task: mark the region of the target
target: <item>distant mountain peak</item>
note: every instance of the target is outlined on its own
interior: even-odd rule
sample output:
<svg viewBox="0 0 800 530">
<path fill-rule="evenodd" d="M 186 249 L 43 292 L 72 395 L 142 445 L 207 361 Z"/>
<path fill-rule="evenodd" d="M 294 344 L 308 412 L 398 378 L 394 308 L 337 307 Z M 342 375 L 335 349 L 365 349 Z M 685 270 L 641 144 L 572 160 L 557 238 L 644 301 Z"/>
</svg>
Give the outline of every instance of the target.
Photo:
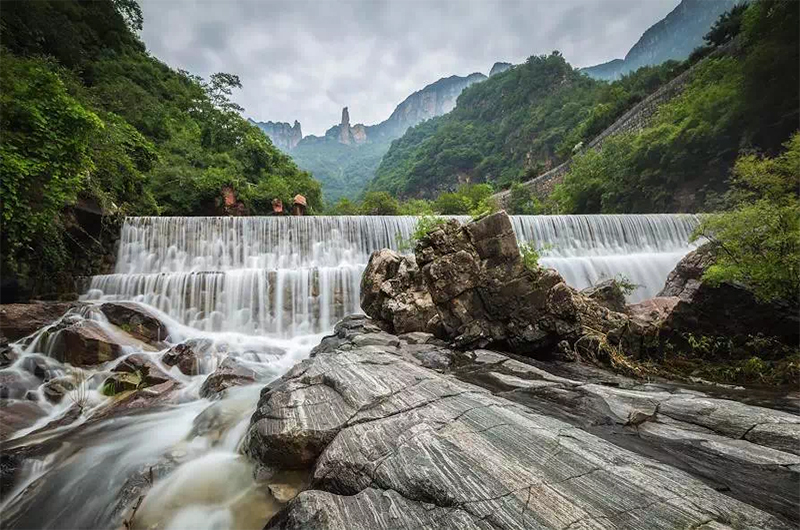
<svg viewBox="0 0 800 530">
<path fill-rule="evenodd" d="M 496 62 L 492 67 L 489 73 L 489 78 L 495 75 L 503 72 L 514 66 L 510 63 L 506 62 Z"/>
<path fill-rule="evenodd" d="M 270 121 L 264 122 L 259 122 L 249 119 L 249 122 L 259 127 L 271 140 L 276 147 L 283 151 L 287 151 L 292 149 L 299 143 L 302 138 L 301 124 L 295 119 L 293 126 L 286 122 L 274 122 Z"/>
<path fill-rule="evenodd" d="M 614 59 L 605 63 L 580 69 L 592 78 L 611 80 L 616 79 L 643 66 L 660 64 L 670 59 L 679 60 L 686 59 L 695 48 L 703 44 L 703 38 L 718 17 L 743 0 L 684 0 L 662 19 L 647 29 L 628 52 L 624 59 Z"/>
</svg>

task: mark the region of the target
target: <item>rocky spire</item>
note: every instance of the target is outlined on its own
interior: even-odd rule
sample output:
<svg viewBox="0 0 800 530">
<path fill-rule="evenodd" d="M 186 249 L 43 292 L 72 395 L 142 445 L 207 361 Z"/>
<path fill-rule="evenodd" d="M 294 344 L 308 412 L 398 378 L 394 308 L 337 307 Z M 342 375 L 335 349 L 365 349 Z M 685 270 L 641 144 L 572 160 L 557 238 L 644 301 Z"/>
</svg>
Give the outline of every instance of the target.
<svg viewBox="0 0 800 530">
<path fill-rule="evenodd" d="M 349 128 L 350 124 L 348 107 L 344 107 L 342 111 L 341 126 L 344 128 Z"/>
</svg>

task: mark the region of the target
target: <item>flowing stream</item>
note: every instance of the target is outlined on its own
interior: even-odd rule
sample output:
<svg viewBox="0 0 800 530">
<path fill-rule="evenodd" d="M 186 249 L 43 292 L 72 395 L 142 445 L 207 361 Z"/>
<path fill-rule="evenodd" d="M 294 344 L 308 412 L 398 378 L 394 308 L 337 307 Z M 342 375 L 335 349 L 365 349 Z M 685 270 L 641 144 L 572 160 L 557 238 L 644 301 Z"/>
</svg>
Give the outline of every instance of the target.
<svg viewBox="0 0 800 530">
<path fill-rule="evenodd" d="M 60 321 L 12 345 L 17 358 L 0 376 L 15 383 L 3 402 L 37 416 L 36 423 L 13 434 L 7 444 L 38 448 L 26 459 L 13 491 L 3 491 L 0 509 L 2 525 L 17 528 L 106 528 L 130 521 L 121 508 L 138 503 L 133 528 L 260 528 L 279 505 L 267 484 L 298 485 L 304 477 L 271 477 L 268 470 L 257 470 L 237 451 L 262 387 L 304 357 L 344 314 L 359 312 L 359 280 L 372 250 L 397 247 L 414 232 L 415 217 L 370 217 L 236 217 L 128 218 L 123 225 L 114 274 L 94 277 L 82 299 L 91 303 L 64 316 Z M 629 297 L 634 302 L 657 294 L 673 266 L 692 248 L 687 240 L 698 219 L 688 215 L 602 215 L 594 216 L 512 216 L 517 239 L 540 248 L 542 265 L 556 268 L 573 287 L 584 288 L 603 278 L 621 274 L 640 287 Z M 147 305 L 168 325 L 171 343 L 202 339 L 200 374 L 190 377 L 160 363 L 163 350 L 146 354 L 181 385 L 167 402 L 100 420 L 116 401 L 101 394 L 101 385 L 119 359 L 81 370 L 53 358 L 61 326 L 88 320 L 112 336 L 122 332 L 109 323 L 93 302 L 132 301 Z M 199 396 L 200 385 L 227 355 L 258 369 L 259 384 L 228 389 L 223 398 L 212 401 Z M 68 380 L 76 387 L 57 404 L 48 400 L 47 381 Z M 123 357 L 142 349 L 126 346 Z M 51 424 L 77 414 L 76 421 Z"/>
</svg>

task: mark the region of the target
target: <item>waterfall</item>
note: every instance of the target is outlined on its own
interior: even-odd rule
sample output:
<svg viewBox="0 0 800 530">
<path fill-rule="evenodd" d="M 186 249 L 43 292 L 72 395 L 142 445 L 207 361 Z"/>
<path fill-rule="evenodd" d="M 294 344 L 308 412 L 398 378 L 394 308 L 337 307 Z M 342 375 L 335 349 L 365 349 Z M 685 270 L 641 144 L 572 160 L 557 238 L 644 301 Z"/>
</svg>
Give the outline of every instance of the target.
<svg viewBox="0 0 800 530">
<path fill-rule="evenodd" d="M 289 337 L 328 330 L 345 314 L 359 312 L 359 287 L 361 274 L 373 250 L 397 247 L 412 234 L 417 218 L 409 216 L 324 216 L 316 217 L 135 217 L 126 219 L 121 234 L 120 245 L 114 274 L 93 277 L 85 299 L 135 300 L 152 305 L 182 323 L 203 331 L 235 331 L 240 333 Z M 653 215 L 512 216 L 513 227 L 520 242 L 530 242 L 541 250 L 541 265 L 556 268 L 570 285 L 585 288 L 600 279 L 621 274 L 640 287 L 630 297 L 633 301 L 655 295 L 678 260 L 691 249 L 687 239 L 697 222 L 696 216 L 659 214 Z"/>
</svg>

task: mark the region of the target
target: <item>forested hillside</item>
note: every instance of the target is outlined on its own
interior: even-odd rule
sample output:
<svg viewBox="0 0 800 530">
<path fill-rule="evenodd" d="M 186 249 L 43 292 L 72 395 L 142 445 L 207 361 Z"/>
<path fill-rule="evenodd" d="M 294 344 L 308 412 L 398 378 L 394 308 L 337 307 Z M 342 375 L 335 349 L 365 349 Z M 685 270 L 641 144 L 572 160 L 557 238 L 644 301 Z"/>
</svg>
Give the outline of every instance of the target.
<svg viewBox="0 0 800 530">
<path fill-rule="evenodd" d="M 612 83 L 593 80 L 573 69 L 557 51 L 548 56 L 533 56 L 525 63 L 464 91 L 454 112 L 419 125 L 394 142 L 384 158 L 370 187 L 402 196 L 432 198 L 465 182 L 491 182 L 497 190 L 531 178 L 576 154 L 575 162 L 563 185 L 556 192 L 544 210 L 565 213 L 698 211 L 720 208 L 730 173 L 738 154 L 751 152 L 775 154 L 798 126 L 798 27 L 798 4 L 790 0 L 762 0 L 723 15 L 708 34 L 705 47 L 699 49 L 684 63 L 668 62 L 656 67 L 644 67 Z M 579 149 L 629 108 L 691 65 L 696 64 L 683 94 L 660 106 L 653 120 L 642 130 L 606 139 L 599 151 Z"/>
<path fill-rule="evenodd" d="M 755 154 L 776 155 L 800 123 L 800 100 L 798 96 L 800 53 L 800 23 L 797 3 L 791 0 L 762 0 L 723 16 L 707 37 L 709 47 L 697 53 L 704 53 L 714 47 L 726 46 L 726 52 L 709 57 L 697 66 L 688 85 L 680 96 L 660 106 L 654 120 L 643 130 L 613 137 L 604 142 L 601 149 L 588 151 L 575 159 L 562 185 L 558 187 L 551 198 L 561 212 L 610 213 L 715 210 L 726 206 L 724 194 L 729 186 L 729 177 L 737 157 Z"/>
<path fill-rule="evenodd" d="M 468 88 L 462 93 L 454 110 L 447 115 L 421 123 L 393 143 L 378 169 L 370 190 L 383 190 L 404 196 L 432 197 L 443 191 L 453 190 L 463 182 L 493 182 L 498 187 L 508 187 L 514 182 L 530 178 L 568 158 L 577 144 L 591 138 L 609 125 L 626 110 L 683 70 L 685 65 L 669 62 L 657 67 L 646 67 L 611 84 L 594 80 L 572 68 L 558 51 L 548 56 L 532 56 L 524 63 Z"/>
<path fill-rule="evenodd" d="M 208 80 L 170 68 L 148 54 L 136 33 L 142 26 L 142 12 L 134 0 L 41 0 L 33 2 L 4 2 L 0 14 L 2 36 L 0 94 L 2 139 L 0 143 L 0 199 L 2 203 L 2 276 L 6 295 L 11 284 L 23 291 L 37 293 L 64 291 L 59 283 L 75 275 L 95 272 L 104 249 L 102 229 L 78 222 L 73 206 L 105 213 L 104 223 L 123 215 L 192 215 L 216 213 L 221 206 L 223 189 L 231 189 L 244 210 L 257 214 L 268 210 L 270 200 L 277 195 L 287 202 L 294 193 L 306 194 L 312 208 L 321 207 L 320 185 L 308 174 L 299 170 L 289 157 L 279 152 L 259 129 L 243 120 L 229 97 L 233 89 L 240 88 L 238 76 L 217 73 Z"/>
</svg>

